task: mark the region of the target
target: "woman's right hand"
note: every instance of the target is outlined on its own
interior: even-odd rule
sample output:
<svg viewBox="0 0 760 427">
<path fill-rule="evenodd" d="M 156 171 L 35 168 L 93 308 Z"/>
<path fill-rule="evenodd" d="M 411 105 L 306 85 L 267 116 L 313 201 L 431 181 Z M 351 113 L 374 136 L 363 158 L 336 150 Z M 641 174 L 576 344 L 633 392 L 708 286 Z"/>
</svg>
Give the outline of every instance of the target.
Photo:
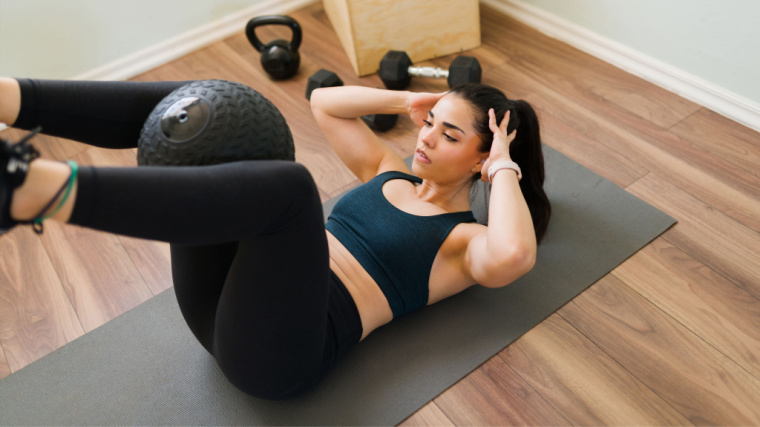
<svg viewBox="0 0 760 427">
<path fill-rule="evenodd" d="M 489 178 L 487 172 L 493 162 L 502 159 L 511 160 L 509 148 L 516 135 L 516 129 L 507 135 L 507 128 L 510 118 L 511 112 L 507 111 L 502 120 L 500 126 L 497 127 L 494 109 L 492 108 L 488 111 L 489 117 L 489 128 L 494 134 L 494 136 L 489 155 L 481 170 L 481 180 L 485 182 L 489 182 Z"/>
<path fill-rule="evenodd" d="M 443 96 L 449 92 L 435 93 L 418 93 L 410 92 L 406 102 L 407 111 L 414 124 L 419 128 L 423 126 L 428 117 L 429 112 Z"/>
</svg>

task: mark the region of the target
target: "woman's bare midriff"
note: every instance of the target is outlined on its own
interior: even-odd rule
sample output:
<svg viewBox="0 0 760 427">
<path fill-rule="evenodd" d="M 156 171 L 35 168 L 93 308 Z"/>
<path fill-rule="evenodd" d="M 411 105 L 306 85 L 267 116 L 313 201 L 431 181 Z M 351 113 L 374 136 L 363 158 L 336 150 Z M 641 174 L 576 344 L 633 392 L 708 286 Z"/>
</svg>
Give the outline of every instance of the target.
<svg viewBox="0 0 760 427">
<path fill-rule="evenodd" d="M 386 298 L 379 286 L 353 256 L 330 232 L 326 231 L 329 250 L 331 269 L 343 283 L 351 295 L 357 307 L 361 320 L 363 329 L 362 340 L 366 337 L 369 333 L 393 319 L 393 314 Z"/>
</svg>

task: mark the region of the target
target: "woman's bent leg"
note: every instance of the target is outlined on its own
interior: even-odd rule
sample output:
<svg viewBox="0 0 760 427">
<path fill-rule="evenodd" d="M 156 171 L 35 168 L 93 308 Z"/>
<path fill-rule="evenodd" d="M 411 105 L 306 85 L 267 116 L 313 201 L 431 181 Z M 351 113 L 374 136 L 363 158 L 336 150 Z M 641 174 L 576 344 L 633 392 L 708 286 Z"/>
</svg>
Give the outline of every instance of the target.
<svg viewBox="0 0 760 427">
<path fill-rule="evenodd" d="M 276 161 L 246 161 L 213 166 L 189 167 L 93 168 L 84 170 L 71 222 L 105 231 L 172 242 L 175 287 L 183 314 L 203 345 L 212 352 L 228 379 L 243 391 L 262 398 L 281 399 L 300 393 L 317 383 L 332 362 L 329 344 L 332 331 L 329 316 L 331 283 L 329 256 L 319 195 L 313 180 L 304 167 L 292 162 Z M 221 253 L 200 245 L 224 243 Z M 360 327 L 360 321 L 356 313 L 353 317 Z M 180 251 L 181 258 L 175 257 L 175 249 Z M 360 328 L 355 340 L 361 336 Z"/>
<path fill-rule="evenodd" d="M 294 212 L 289 221 L 272 232 L 241 240 L 219 301 L 213 337 L 213 352 L 222 370 L 231 382 L 243 391 L 260 398 L 279 399 L 291 397 L 313 387 L 327 370 L 326 347 L 329 330 L 328 305 L 330 294 L 329 256 L 318 194 L 309 195 L 310 202 Z"/>
<path fill-rule="evenodd" d="M 7 124 L 22 129 L 31 129 L 41 125 L 45 134 L 71 139 L 91 145 L 106 148 L 135 148 L 143 125 L 153 109 L 164 97 L 188 82 L 111 82 L 17 79 L 21 90 L 21 104 L 16 122 Z"/>
</svg>

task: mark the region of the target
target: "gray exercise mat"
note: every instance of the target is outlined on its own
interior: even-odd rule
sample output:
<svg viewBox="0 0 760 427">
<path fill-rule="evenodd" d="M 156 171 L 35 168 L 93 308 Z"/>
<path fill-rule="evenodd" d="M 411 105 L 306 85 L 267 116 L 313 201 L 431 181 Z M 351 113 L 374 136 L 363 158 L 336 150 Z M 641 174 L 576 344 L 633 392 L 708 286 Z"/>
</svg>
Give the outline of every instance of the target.
<svg viewBox="0 0 760 427">
<path fill-rule="evenodd" d="M 8 377 L 0 381 L 0 425 L 396 425 L 515 340 L 674 224 L 675 220 L 547 146 L 546 151 L 547 189 L 555 212 L 539 251 L 536 266 L 530 273 L 509 286 L 499 289 L 472 288 L 457 296 L 401 318 L 375 332 L 351 352 L 313 393 L 285 402 L 260 401 L 240 393 L 225 380 L 212 359 L 194 339 L 180 316 L 172 290 L 165 292 Z"/>
</svg>

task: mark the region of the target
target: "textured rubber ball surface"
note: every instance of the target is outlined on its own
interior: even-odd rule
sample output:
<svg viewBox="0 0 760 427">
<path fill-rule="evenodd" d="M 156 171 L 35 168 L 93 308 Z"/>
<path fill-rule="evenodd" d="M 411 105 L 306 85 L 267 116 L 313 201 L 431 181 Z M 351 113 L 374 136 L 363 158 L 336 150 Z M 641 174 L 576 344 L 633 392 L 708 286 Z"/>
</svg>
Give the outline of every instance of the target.
<svg viewBox="0 0 760 427">
<path fill-rule="evenodd" d="M 292 135 L 284 118 L 278 109 L 261 94 L 249 87 L 238 83 L 221 80 L 204 80 L 187 84 L 175 90 L 158 103 L 144 124 L 138 143 L 138 165 L 209 165 L 244 160 L 295 160 L 295 151 Z"/>
</svg>

